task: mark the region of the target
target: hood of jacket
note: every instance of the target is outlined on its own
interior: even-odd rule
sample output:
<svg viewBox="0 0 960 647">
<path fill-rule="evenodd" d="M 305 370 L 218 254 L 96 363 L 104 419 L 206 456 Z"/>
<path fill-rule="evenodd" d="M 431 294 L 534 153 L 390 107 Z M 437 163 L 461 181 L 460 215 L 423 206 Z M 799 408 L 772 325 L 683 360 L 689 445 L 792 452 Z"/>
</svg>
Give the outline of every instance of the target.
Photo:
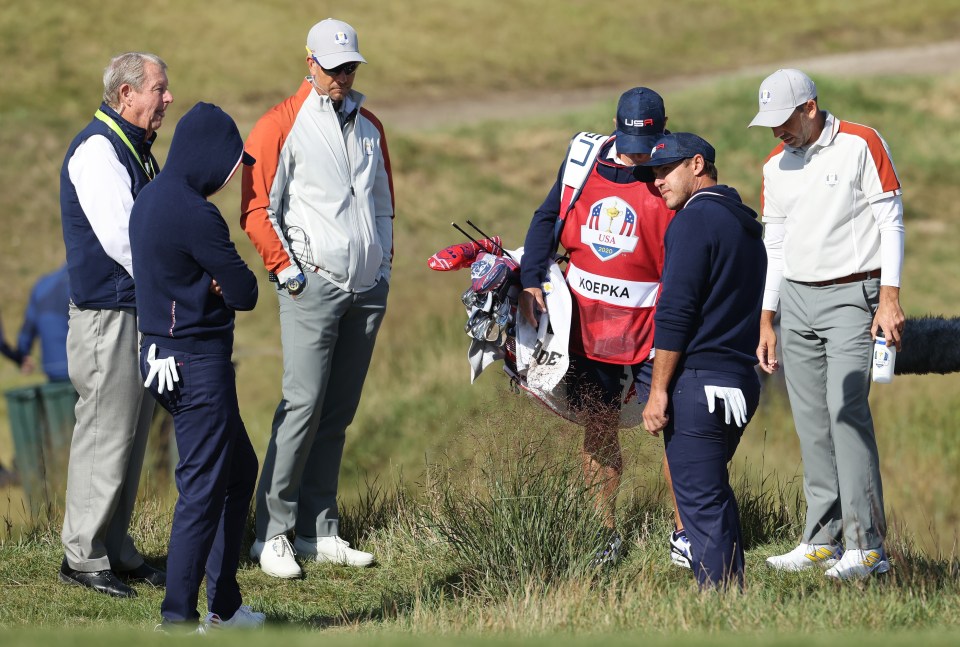
<svg viewBox="0 0 960 647">
<path fill-rule="evenodd" d="M 233 119 L 216 105 L 200 102 L 188 111 L 177 124 L 162 174 L 169 180 L 181 180 L 204 197 L 208 197 L 224 186 L 240 163 L 243 152 L 243 140 Z"/>
<path fill-rule="evenodd" d="M 688 201 L 687 205 L 695 199 L 699 202 L 709 200 L 724 205 L 737 220 L 741 227 L 752 237 L 758 238 L 762 237 L 763 227 L 759 221 L 757 213 L 748 206 L 743 203 L 736 189 L 726 185 L 716 185 L 695 192 Z"/>
</svg>

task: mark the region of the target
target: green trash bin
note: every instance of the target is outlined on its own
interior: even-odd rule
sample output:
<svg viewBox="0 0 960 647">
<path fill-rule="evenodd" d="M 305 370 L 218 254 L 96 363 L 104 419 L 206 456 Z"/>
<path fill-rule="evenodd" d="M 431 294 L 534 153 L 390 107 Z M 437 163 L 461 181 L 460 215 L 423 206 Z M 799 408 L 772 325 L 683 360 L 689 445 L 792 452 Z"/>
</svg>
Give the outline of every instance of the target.
<svg viewBox="0 0 960 647">
<path fill-rule="evenodd" d="M 6 391 L 5 395 L 7 402 L 9 419 L 15 454 L 14 461 L 25 493 L 33 506 L 43 505 L 45 497 L 44 487 L 46 479 L 46 467 L 44 457 L 44 446 L 47 435 L 46 418 L 44 414 L 40 387 L 35 386 Z"/>
<path fill-rule="evenodd" d="M 14 462 L 25 494 L 34 510 L 50 502 L 55 494 L 65 491 L 70 444 L 75 423 L 75 407 L 78 395 L 70 382 L 57 382 L 11 390 L 5 393 L 15 454 Z"/>
<path fill-rule="evenodd" d="M 67 467 L 72 436 L 76 421 L 75 414 L 75 407 L 79 396 L 70 382 L 52 382 L 39 386 L 42 405 L 46 421 L 46 436 L 44 441 L 45 461 L 49 486 L 53 492 L 65 492 Z"/>
</svg>

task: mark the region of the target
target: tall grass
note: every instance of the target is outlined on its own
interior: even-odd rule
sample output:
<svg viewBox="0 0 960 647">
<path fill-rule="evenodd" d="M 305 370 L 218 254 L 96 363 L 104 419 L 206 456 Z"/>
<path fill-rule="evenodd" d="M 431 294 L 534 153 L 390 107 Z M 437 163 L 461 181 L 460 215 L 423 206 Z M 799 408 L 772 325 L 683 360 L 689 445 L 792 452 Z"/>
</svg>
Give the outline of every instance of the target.
<svg viewBox="0 0 960 647">
<path fill-rule="evenodd" d="M 797 530 L 795 490 L 789 485 L 759 489 L 755 477 L 741 479 L 736 488 L 747 534 L 747 590 L 741 594 L 699 593 L 690 572 L 670 565 L 667 544 L 671 513 L 657 486 L 633 487 L 622 492 L 619 522 L 630 550 L 616 567 L 599 574 L 585 566 L 595 549 L 597 519 L 589 513 L 593 506 L 576 473 L 576 438 L 544 432 L 522 407 L 509 418 L 513 425 L 496 418 L 477 420 L 461 442 L 480 459 L 470 467 L 460 458 L 437 461 L 418 484 L 395 482 L 369 488 L 370 496 L 341 509 L 341 520 L 354 542 L 377 555 L 379 565 L 371 569 L 351 569 L 306 562 L 306 579 L 284 583 L 268 577 L 244 558 L 239 575 L 246 602 L 268 613 L 272 630 L 314 630 L 371 636 L 493 636 L 539 639 L 559 634 L 587 637 L 629 632 L 667 636 L 682 643 L 683 637 L 734 631 L 745 641 L 803 633 L 814 645 L 822 632 L 867 633 L 881 645 L 895 629 L 925 632 L 955 630 L 960 624 L 960 562 L 955 555 L 932 554 L 916 548 L 909 530 L 895 529 L 887 542 L 894 570 L 866 583 L 835 584 L 818 570 L 784 575 L 764 568 L 764 557 L 793 543 L 786 535 Z M 156 620 L 162 592 L 140 587 L 140 598 L 120 602 L 75 588 L 49 585 L 61 553 L 55 528 L 40 528 L 28 538 L 0 544 L 4 559 L 0 561 L 0 627 L 6 631 L 24 626 L 101 628 L 96 634 L 106 646 L 125 640 L 124 627 L 150 628 Z M 136 540 L 151 561 L 162 566 L 171 511 L 154 503 L 140 507 L 131 528 Z M 273 639 L 269 636 L 232 636 L 232 641 Z"/>
<path fill-rule="evenodd" d="M 606 539 L 590 488 L 584 483 L 579 466 L 569 458 L 543 458 L 543 444 L 535 439 L 513 439 L 506 456 L 495 454 L 482 461 L 476 478 L 464 479 L 461 472 L 448 472 L 439 478 L 440 489 L 435 513 L 430 522 L 455 553 L 467 587 L 495 597 L 514 589 L 529 591 L 585 576 L 590 571 L 593 558 L 603 547 Z"/>
</svg>

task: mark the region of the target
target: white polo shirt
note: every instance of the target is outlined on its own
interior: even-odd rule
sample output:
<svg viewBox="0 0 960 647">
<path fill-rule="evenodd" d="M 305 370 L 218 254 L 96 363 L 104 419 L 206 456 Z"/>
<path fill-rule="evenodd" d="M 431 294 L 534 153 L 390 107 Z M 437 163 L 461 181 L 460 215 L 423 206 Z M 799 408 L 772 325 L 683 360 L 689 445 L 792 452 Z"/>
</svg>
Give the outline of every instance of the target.
<svg viewBox="0 0 960 647">
<path fill-rule="evenodd" d="M 873 128 L 837 119 L 827 112 L 824 128 L 818 140 L 803 150 L 780 144 L 774 149 L 763 166 L 762 211 L 767 230 L 765 237 L 771 262 L 763 309 L 776 309 L 779 285 L 777 256 L 782 258 L 782 278 L 805 282 L 825 281 L 883 268 L 884 284 L 899 285 L 903 239 L 901 188 L 886 142 Z M 887 231 L 889 240 L 882 247 L 881 238 Z M 779 243 L 782 236 L 782 249 L 775 249 Z"/>
</svg>

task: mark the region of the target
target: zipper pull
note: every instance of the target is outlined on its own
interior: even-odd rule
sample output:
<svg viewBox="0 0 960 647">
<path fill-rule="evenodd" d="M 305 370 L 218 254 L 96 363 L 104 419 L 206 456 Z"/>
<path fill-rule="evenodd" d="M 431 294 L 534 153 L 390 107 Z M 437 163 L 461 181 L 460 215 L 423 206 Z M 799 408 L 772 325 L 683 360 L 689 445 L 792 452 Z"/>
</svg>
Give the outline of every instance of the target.
<svg viewBox="0 0 960 647">
<path fill-rule="evenodd" d="M 352 184 L 350 188 L 351 194 L 351 195 L 355 197 L 356 195 L 353 185 Z"/>
</svg>

